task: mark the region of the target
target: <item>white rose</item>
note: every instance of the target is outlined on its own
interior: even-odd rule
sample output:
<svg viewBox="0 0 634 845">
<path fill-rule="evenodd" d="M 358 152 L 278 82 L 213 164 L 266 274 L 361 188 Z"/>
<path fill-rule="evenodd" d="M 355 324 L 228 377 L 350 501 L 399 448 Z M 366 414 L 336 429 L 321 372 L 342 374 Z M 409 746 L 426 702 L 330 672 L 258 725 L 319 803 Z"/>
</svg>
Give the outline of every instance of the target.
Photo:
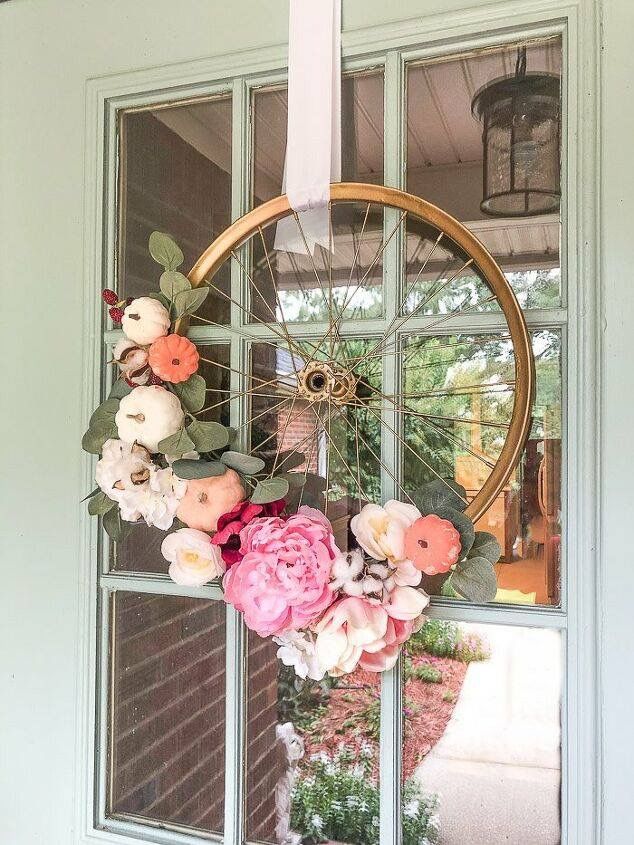
<svg viewBox="0 0 634 845">
<path fill-rule="evenodd" d="M 315 642 L 306 632 L 289 631 L 273 638 L 274 642 L 280 646 L 277 652 L 277 656 L 284 665 L 294 668 L 296 675 L 303 679 L 310 678 L 317 681 L 322 680 L 327 672 L 317 657 Z"/>
<path fill-rule="evenodd" d="M 352 518 L 350 525 L 352 531 L 362 548 L 372 557 L 377 560 L 387 559 L 393 564 L 405 559 L 404 542 L 405 533 L 415 520 L 421 517 L 420 511 L 413 505 L 390 500 L 382 507 L 375 504 L 366 504 L 359 513 Z"/>
<path fill-rule="evenodd" d="M 150 297 L 138 297 L 124 309 L 124 314 L 121 325 L 124 333 L 131 341 L 142 346 L 151 344 L 157 339 L 167 334 L 171 323 L 169 313 L 159 301 Z"/>
<path fill-rule="evenodd" d="M 137 385 L 145 385 L 149 379 L 151 372 L 148 362 L 148 351 L 126 338 L 122 338 L 115 346 L 113 352 L 114 359 L 118 365 L 121 372 L 127 379 Z"/>
<path fill-rule="evenodd" d="M 121 399 L 119 409 L 115 417 L 115 421 L 120 439 L 129 443 L 137 442 L 144 446 L 151 452 L 157 452 L 159 441 L 175 433 L 183 426 L 184 416 L 179 399 L 162 386 L 139 386 Z"/>
<path fill-rule="evenodd" d="M 109 439 L 103 445 L 101 458 L 97 463 L 95 473 L 96 482 L 102 491 L 113 500 L 119 502 L 126 491 L 138 489 L 148 483 L 153 466 L 148 450 L 138 444 L 132 444 L 114 439 Z"/>
<path fill-rule="evenodd" d="M 226 567 L 222 559 L 220 549 L 212 544 L 210 536 L 204 532 L 189 528 L 184 528 L 176 531 L 165 538 L 161 547 L 162 554 L 170 564 L 168 574 L 178 584 L 188 586 L 200 586 L 224 574 Z"/>
<path fill-rule="evenodd" d="M 154 526 L 162 530 L 168 530 L 172 524 L 179 504 L 187 489 L 187 482 L 178 478 L 171 469 L 159 469 L 154 467 L 150 475 L 148 483 L 142 487 L 127 490 L 122 493 L 119 501 L 122 519 L 129 521 L 136 521 L 141 518 L 150 526 Z"/>
</svg>

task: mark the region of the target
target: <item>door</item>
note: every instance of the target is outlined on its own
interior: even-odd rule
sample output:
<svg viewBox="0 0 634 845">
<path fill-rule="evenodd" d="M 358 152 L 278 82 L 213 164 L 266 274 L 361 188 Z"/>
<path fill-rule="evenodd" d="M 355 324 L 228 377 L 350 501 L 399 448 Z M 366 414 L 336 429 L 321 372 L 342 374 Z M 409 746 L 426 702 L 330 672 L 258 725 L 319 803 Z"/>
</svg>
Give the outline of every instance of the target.
<svg viewBox="0 0 634 845">
<path fill-rule="evenodd" d="M 84 516 L 80 500 L 92 487 L 92 465 L 80 453 L 81 433 L 101 391 L 99 364 L 110 339 L 103 341 L 98 290 L 123 272 L 122 252 L 115 251 L 117 216 L 128 186 L 120 141 L 119 110 L 180 103 L 204 95 L 215 102 L 230 94 L 230 120 L 249 115 L 251 91 L 283 84 L 288 6 L 278 3 L 127 2 L 8 0 L 0 5 L 0 186 L 5 382 L 2 451 L 3 457 L 2 722 L 0 773 L 0 839 L 9 843 L 134 842 L 193 843 L 218 835 L 231 844 L 254 838 L 245 807 L 257 812 L 256 769 L 242 771 L 244 745 L 258 738 L 249 734 L 249 676 L 240 676 L 246 651 L 255 676 L 259 654 L 231 614 L 220 619 L 213 589 L 193 599 L 141 574 L 112 567 L 101 538 Z M 567 693 L 562 707 L 564 783 L 561 818 L 563 842 L 594 843 L 597 819 L 594 715 L 597 691 L 594 669 L 596 591 L 587 585 L 596 575 L 595 479 L 597 386 L 581 374 L 595 369 L 596 276 L 593 272 L 596 194 L 588 190 L 596 166 L 594 97 L 598 94 L 591 61 L 597 43 L 590 3 L 534 5 L 473 3 L 467 12 L 454 2 L 402 2 L 395 12 L 376 2 L 344 1 L 344 52 L 348 71 L 383 73 L 386 148 L 384 181 L 405 186 L 407 159 L 398 160 L 405 146 L 407 74 L 411 74 L 408 109 L 436 61 L 531 38 L 559 36 L 568 79 L 564 226 L 567 299 L 534 318 L 536 328 L 565 339 L 564 376 L 568 399 L 566 426 L 565 604 L 549 598 L 532 609 L 457 607 L 439 597 L 431 614 L 442 622 L 510 629 L 549 630 L 560 641 Z M 225 625 L 226 647 L 221 659 L 225 697 L 218 719 L 226 738 L 214 788 L 220 797 L 214 821 L 201 829 L 119 809 L 107 782 L 115 727 L 108 688 L 113 673 L 113 621 L 146 595 L 165 596 L 175 617 L 202 598 L 208 625 Z M 400 711 L 400 674 L 386 676 L 378 710 L 382 725 L 377 747 L 384 776 L 380 799 L 380 843 L 400 841 L 401 809 L 410 805 L 389 784 L 400 779 L 404 729 Z M 244 121 L 229 150 L 228 220 L 248 206 L 249 120 Z M 608 807 L 618 805 L 630 760 L 620 761 L 619 783 L 610 781 L 620 745 L 615 723 L 619 712 L 611 698 L 606 705 Z M 612 604 L 605 634 L 615 640 L 627 589 L 612 592 L 609 570 L 603 583 Z M 611 4 L 607 42 L 621 49 L 618 18 L 626 3 Z M 605 842 L 626 842 L 628 833 L 609 820 Z M 620 668 L 608 663 L 606 687 L 613 690 Z M 610 351 L 616 359 L 626 338 L 614 332 Z M 502 530 L 519 537 L 521 519 L 514 516 Z M 606 192 L 617 191 L 619 176 L 610 165 Z M 621 699 L 631 681 L 618 675 Z M 615 290 L 624 303 L 632 300 L 629 291 Z M 604 431 L 618 425 L 607 412 Z M 617 89 L 625 78 L 611 70 Z M 246 737 L 234 729 L 246 724 Z"/>
</svg>

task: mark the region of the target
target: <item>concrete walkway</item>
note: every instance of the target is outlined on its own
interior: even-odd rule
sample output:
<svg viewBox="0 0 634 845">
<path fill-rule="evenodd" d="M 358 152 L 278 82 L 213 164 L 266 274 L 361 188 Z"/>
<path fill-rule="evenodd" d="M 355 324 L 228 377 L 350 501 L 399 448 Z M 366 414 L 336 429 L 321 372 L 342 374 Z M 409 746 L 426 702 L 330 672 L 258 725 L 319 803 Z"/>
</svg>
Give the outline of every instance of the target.
<svg viewBox="0 0 634 845">
<path fill-rule="evenodd" d="M 415 772 L 426 790 L 438 793 L 440 800 L 441 845 L 555 845 L 560 842 L 560 723 L 561 645 L 557 631 L 465 624 L 466 629 L 481 634 L 491 646 L 491 658 L 483 663 L 474 663 L 469 666 L 459 700 L 443 737 Z"/>
</svg>

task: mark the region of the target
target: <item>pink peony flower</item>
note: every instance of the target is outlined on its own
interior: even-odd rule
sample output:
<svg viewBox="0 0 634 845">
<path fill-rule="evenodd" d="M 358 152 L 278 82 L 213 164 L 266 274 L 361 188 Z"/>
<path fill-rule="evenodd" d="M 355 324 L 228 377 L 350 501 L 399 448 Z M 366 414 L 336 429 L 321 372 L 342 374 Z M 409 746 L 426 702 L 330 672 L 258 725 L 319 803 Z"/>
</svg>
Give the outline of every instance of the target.
<svg viewBox="0 0 634 845">
<path fill-rule="evenodd" d="M 448 572 L 459 559 L 461 549 L 460 534 L 451 522 L 434 514 L 430 514 L 417 520 L 405 531 L 405 551 L 407 558 L 411 560 L 415 567 L 428 575 L 433 575 Z"/>
<path fill-rule="evenodd" d="M 337 676 L 351 672 L 358 666 L 369 671 L 379 672 L 393 667 L 398 659 L 400 647 L 419 626 L 422 620 L 422 613 L 430 598 L 424 593 L 411 587 L 397 587 L 392 590 L 386 602 L 381 603 L 373 599 L 354 597 L 343 598 L 331 605 L 314 627 L 316 634 L 316 653 L 320 662 L 331 675 Z"/>
<path fill-rule="evenodd" d="M 255 518 L 240 531 L 242 560 L 232 566 L 225 575 L 223 584 L 225 600 L 244 614 L 245 624 L 261 636 L 278 635 L 291 630 L 298 630 L 312 623 L 332 602 L 333 594 L 329 587 L 332 560 L 340 553 L 335 544 L 331 524 L 320 511 L 304 506 L 294 515 L 285 520 L 279 517 Z"/>
<path fill-rule="evenodd" d="M 212 543 L 220 547 L 223 560 L 229 567 L 242 559 L 243 553 L 240 549 L 241 544 L 240 533 L 242 529 L 257 517 L 279 517 L 286 505 L 285 500 L 279 500 L 268 504 L 260 505 L 245 501 L 239 503 L 231 510 L 218 518 L 217 532 L 212 538 Z"/>
</svg>

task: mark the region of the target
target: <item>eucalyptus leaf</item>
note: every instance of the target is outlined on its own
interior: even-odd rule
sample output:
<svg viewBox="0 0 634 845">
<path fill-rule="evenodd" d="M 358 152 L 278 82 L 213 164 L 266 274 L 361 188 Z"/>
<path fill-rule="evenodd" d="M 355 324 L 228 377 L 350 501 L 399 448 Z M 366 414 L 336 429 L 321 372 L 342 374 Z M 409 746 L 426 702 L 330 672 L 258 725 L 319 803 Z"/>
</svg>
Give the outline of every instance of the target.
<svg viewBox="0 0 634 845">
<path fill-rule="evenodd" d="M 439 507 L 447 506 L 459 511 L 464 511 L 467 504 L 466 490 L 452 479 L 446 479 L 436 478 L 420 487 L 412 496 L 417 507 L 424 513 L 435 513 Z"/>
<path fill-rule="evenodd" d="M 108 396 L 108 400 L 113 399 L 119 400 L 130 393 L 133 388 L 122 378 L 117 378 L 113 383 Z"/>
<path fill-rule="evenodd" d="M 104 515 L 114 507 L 116 506 L 116 502 L 109 498 L 103 491 L 99 491 L 99 493 L 90 499 L 88 506 L 88 513 L 93 516 L 98 515 Z"/>
<path fill-rule="evenodd" d="M 180 400 L 185 409 L 192 413 L 200 411 L 204 406 L 206 391 L 206 383 L 203 377 L 198 374 L 193 374 L 186 381 L 171 385 L 173 390 Z"/>
<path fill-rule="evenodd" d="M 109 397 L 95 410 L 91 416 L 89 426 L 94 427 L 99 424 L 108 422 L 109 423 L 114 424 L 114 418 L 119 408 L 120 401 L 119 398 L 113 397 Z"/>
<path fill-rule="evenodd" d="M 154 260 L 168 271 L 175 270 L 183 263 L 184 257 L 182 251 L 176 242 L 167 234 L 155 231 L 150 234 L 148 247 L 151 255 Z"/>
<path fill-rule="evenodd" d="M 486 603 L 494 600 L 497 592 L 497 581 L 494 568 L 490 561 L 483 557 L 473 557 L 459 563 L 451 576 L 451 586 L 458 594 L 469 601 L 476 603 Z"/>
<path fill-rule="evenodd" d="M 289 484 L 286 479 L 279 477 L 275 477 L 259 481 L 250 499 L 253 504 L 265 504 L 273 502 L 283 498 L 287 495 L 289 488 Z"/>
<path fill-rule="evenodd" d="M 118 435 L 117 429 L 113 418 L 112 422 L 104 421 L 99 422 L 89 428 L 82 437 L 82 449 L 88 453 L 97 455 L 101 454 L 104 443 L 109 439 L 115 439 Z"/>
<path fill-rule="evenodd" d="M 161 291 L 170 302 L 173 301 L 177 293 L 191 289 L 191 284 L 186 276 L 181 272 L 173 270 L 167 270 L 160 276 L 160 287 Z"/>
<path fill-rule="evenodd" d="M 488 532 L 476 531 L 474 541 L 469 553 L 470 557 L 484 557 L 493 564 L 497 563 L 500 558 L 502 551 L 499 543 L 495 536 Z"/>
<path fill-rule="evenodd" d="M 158 451 L 163 454 L 173 456 L 178 458 L 186 453 L 194 450 L 194 444 L 188 435 L 184 428 L 174 434 L 162 440 L 158 444 Z"/>
<path fill-rule="evenodd" d="M 217 422 L 211 421 L 205 421 L 193 420 L 187 427 L 187 432 L 194 444 L 196 449 L 200 452 L 207 452 L 219 450 L 227 446 L 229 442 L 230 432 L 226 427 Z"/>
<path fill-rule="evenodd" d="M 210 288 L 206 285 L 189 290 L 185 290 L 176 294 L 173 301 L 176 317 L 180 318 L 186 315 L 195 313 L 205 300 L 209 293 Z"/>
<path fill-rule="evenodd" d="M 255 475 L 263 470 L 265 465 L 264 461 L 256 456 L 248 455 L 238 452 L 229 450 L 223 453 L 220 460 L 229 467 L 244 475 L 249 476 Z M 265 502 L 255 502 L 262 505 Z M 274 499 L 266 501 L 274 501 Z"/>
<path fill-rule="evenodd" d="M 277 458 L 277 466 L 284 468 L 284 472 L 287 472 L 296 468 L 304 464 L 306 459 L 304 454 L 292 449 L 280 452 Z M 275 461 L 275 455 L 274 453 L 270 455 L 272 463 Z"/>
<path fill-rule="evenodd" d="M 296 489 L 301 489 L 306 483 L 306 479 L 303 472 L 288 471 L 280 474 L 278 477 L 282 478 L 288 481 L 289 485 L 289 488 Z"/>
<path fill-rule="evenodd" d="M 173 463 L 172 468 L 175 474 L 180 478 L 186 480 L 198 479 L 219 476 L 225 473 L 227 468 L 223 463 L 216 461 L 211 462 L 209 461 L 184 459 L 180 459 Z"/>
<path fill-rule="evenodd" d="M 80 499 L 81 503 L 82 503 L 94 497 L 100 492 L 100 488 L 98 487 L 94 489 L 81 500 Z"/>
<path fill-rule="evenodd" d="M 104 528 L 112 540 L 116 542 L 121 542 L 129 533 L 131 529 L 131 524 L 122 520 L 120 514 L 119 507 L 109 509 L 104 515 L 102 522 Z"/>
<path fill-rule="evenodd" d="M 169 311 L 171 303 L 169 299 L 161 293 L 157 291 L 153 291 L 144 295 L 150 298 L 155 299 L 158 301 Z"/>
</svg>

